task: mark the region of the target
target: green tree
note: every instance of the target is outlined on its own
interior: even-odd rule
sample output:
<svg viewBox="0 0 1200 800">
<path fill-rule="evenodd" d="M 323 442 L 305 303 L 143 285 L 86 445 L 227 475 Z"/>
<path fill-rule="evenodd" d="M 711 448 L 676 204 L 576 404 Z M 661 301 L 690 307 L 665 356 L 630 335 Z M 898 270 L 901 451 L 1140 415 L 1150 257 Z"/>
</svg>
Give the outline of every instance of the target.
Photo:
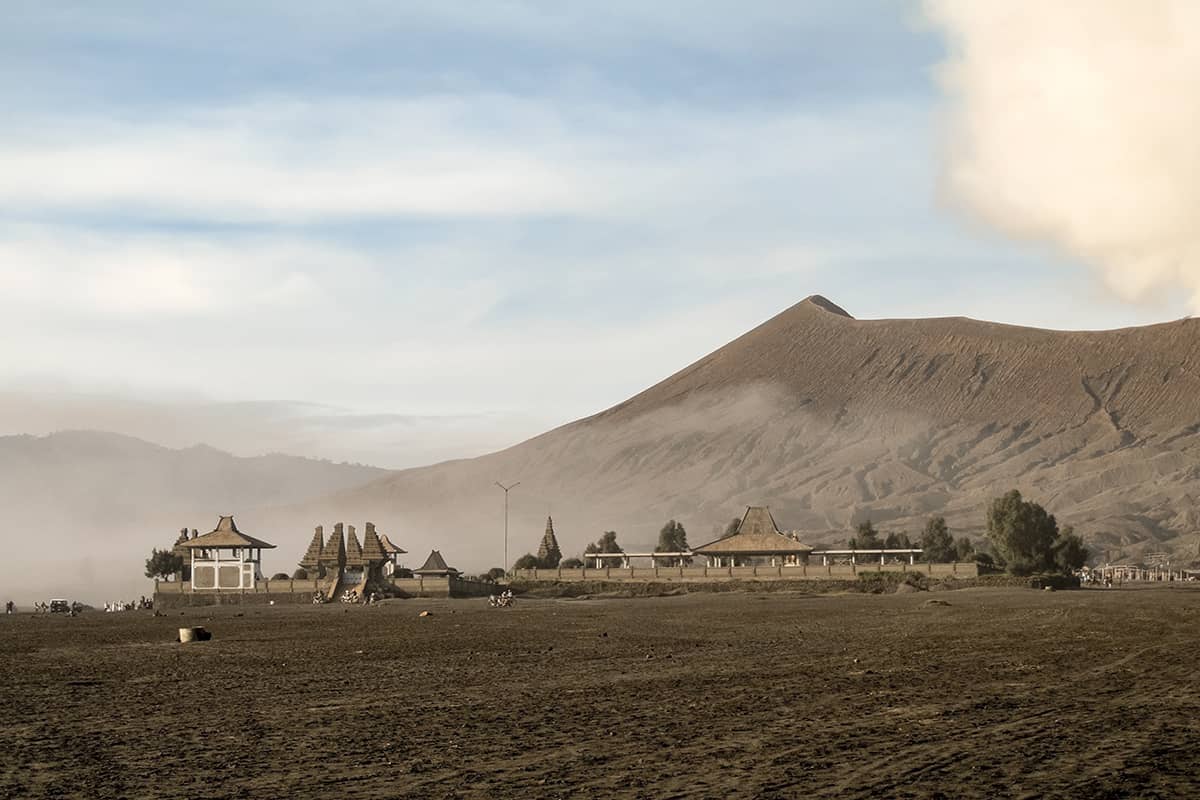
<svg viewBox="0 0 1200 800">
<path fill-rule="evenodd" d="M 741 523 L 741 518 L 733 518 L 730 523 L 726 526 L 721 538 L 726 538 L 737 533 Z"/>
<path fill-rule="evenodd" d="M 661 528 L 657 545 L 654 552 L 677 552 L 690 551 L 686 531 L 683 525 L 672 518 Z M 683 558 L 674 557 L 667 559 L 670 565 L 691 564 L 691 558 L 681 557 Z"/>
<path fill-rule="evenodd" d="M 854 550 L 863 549 L 861 550 L 881 549 L 883 543 L 878 532 L 869 519 L 856 527 L 856 536 L 849 540 L 850 549 Z"/>
<path fill-rule="evenodd" d="M 169 550 L 161 550 L 153 548 L 151 557 L 145 561 L 145 577 L 150 578 L 160 578 L 164 580 L 168 580 L 183 569 L 183 558 Z"/>
<path fill-rule="evenodd" d="M 913 545 L 906 533 L 901 533 L 889 532 L 884 541 L 883 547 L 886 549 L 912 549 Z"/>
<path fill-rule="evenodd" d="M 1056 569 L 1054 547 L 1060 535 L 1056 519 L 1037 503 L 1025 501 L 1018 490 L 1012 490 L 1003 496 L 992 500 L 987 512 L 987 535 L 997 556 L 1002 560 L 1010 573 L 1020 575 Z"/>
<path fill-rule="evenodd" d="M 536 569 L 542 566 L 537 557 L 531 553 L 527 553 L 517 559 L 514 565 L 514 569 Z"/>
<path fill-rule="evenodd" d="M 962 536 L 957 539 L 955 543 L 955 555 L 957 560 L 961 562 L 972 561 L 975 551 L 974 545 L 968 537 Z"/>
<path fill-rule="evenodd" d="M 490 569 L 489 569 L 485 575 L 488 580 L 494 582 L 501 579 L 505 576 L 505 570 L 501 567 L 495 567 Z"/>
<path fill-rule="evenodd" d="M 577 569 L 584 566 L 583 560 L 577 557 L 572 557 L 563 560 L 559 566 L 564 569 Z"/>
<path fill-rule="evenodd" d="M 1055 564 L 1059 571 L 1067 573 L 1080 569 L 1087 561 L 1090 554 L 1080 536 L 1076 535 L 1072 526 L 1067 525 L 1062 528 L 1059 538 L 1055 543 L 1053 549 L 1053 556 Z"/>
<path fill-rule="evenodd" d="M 587 555 L 595 554 L 620 553 L 624 552 L 617 542 L 615 531 L 605 531 L 597 542 L 588 544 L 585 550 L 585 561 Z M 608 564 L 613 560 L 609 559 L 604 559 L 601 564 Z"/>
<path fill-rule="evenodd" d="M 944 517 L 940 516 L 933 516 L 927 521 L 919 543 L 923 552 L 922 557 L 924 561 L 932 563 L 943 563 L 955 560 L 956 556 L 954 541 L 947 527 Z"/>
</svg>

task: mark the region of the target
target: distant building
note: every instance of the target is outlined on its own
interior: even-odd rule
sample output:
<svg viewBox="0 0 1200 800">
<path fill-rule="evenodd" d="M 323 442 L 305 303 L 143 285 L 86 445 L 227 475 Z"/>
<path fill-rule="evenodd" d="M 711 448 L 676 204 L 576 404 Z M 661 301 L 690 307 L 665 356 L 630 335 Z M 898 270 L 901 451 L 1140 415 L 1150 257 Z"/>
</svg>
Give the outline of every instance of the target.
<svg viewBox="0 0 1200 800">
<path fill-rule="evenodd" d="M 692 549 L 695 555 L 707 558 L 709 566 L 795 565 L 806 563 L 813 548 L 780 531 L 767 507 L 748 507 L 736 531 L 731 535 Z"/>
<path fill-rule="evenodd" d="M 242 533 L 238 529 L 232 516 L 220 516 L 217 527 L 213 531 L 177 544 L 189 551 L 190 583 L 192 590 L 223 590 L 254 589 L 256 580 L 261 580 L 261 554 L 263 549 L 274 549 L 274 545 Z"/>
<path fill-rule="evenodd" d="M 562 558 L 561 550 L 555 536 L 552 518 L 548 515 L 545 530 L 537 555 L 538 562 L 545 568 L 557 567 Z"/>
<path fill-rule="evenodd" d="M 395 574 L 399 569 L 403 569 L 403 564 L 400 563 L 400 556 L 405 555 L 407 552 L 390 541 L 386 534 L 380 534 L 380 541 L 388 560 L 383 567 L 383 571 L 384 575 L 389 577 Z"/>
<path fill-rule="evenodd" d="M 448 566 L 439 551 L 433 549 L 425 562 L 420 568 L 413 570 L 414 575 L 425 577 L 459 577 L 460 571 L 452 567 Z"/>
</svg>

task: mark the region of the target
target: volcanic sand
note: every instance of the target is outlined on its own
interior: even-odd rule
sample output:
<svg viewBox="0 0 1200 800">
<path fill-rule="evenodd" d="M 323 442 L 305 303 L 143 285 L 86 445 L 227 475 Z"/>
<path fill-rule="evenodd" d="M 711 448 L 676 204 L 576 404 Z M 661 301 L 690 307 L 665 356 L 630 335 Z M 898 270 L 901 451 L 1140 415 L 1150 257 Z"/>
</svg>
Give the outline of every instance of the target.
<svg viewBox="0 0 1200 800">
<path fill-rule="evenodd" d="M 0 796 L 36 798 L 417 797 L 1183 797 L 1200 793 L 1200 688 L 1195 670 L 1200 591 L 1181 587 L 1064 592 L 980 589 L 899 595 L 724 594 L 629 600 L 521 600 L 513 610 L 490 610 L 482 600 L 388 602 L 378 607 L 202 608 L 155 618 L 147 612 L 0 618 Z M 214 632 L 212 641 L 181 646 L 173 641 L 178 626 L 198 624 Z"/>
</svg>

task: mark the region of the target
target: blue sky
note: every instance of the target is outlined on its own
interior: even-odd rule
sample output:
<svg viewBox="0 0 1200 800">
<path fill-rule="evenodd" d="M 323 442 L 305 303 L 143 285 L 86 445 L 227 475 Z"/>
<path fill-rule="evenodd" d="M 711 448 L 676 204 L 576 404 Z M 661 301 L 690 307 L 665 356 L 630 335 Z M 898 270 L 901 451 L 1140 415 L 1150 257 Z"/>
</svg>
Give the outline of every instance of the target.
<svg viewBox="0 0 1200 800">
<path fill-rule="evenodd" d="M 944 200 L 939 187 L 942 98 L 933 70 L 946 56 L 943 40 L 914 3 L 352 2 L 56 3 L 7 1 L 0 33 L 0 89 L 6 108 L 0 139 L 0 327 L 14 347 L 0 365 L 0 384 L 7 393 L 4 433 L 105 426 L 177 445 L 200 439 L 244 454 L 271 449 L 399 466 L 490 450 L 621 401 L 813 292 L 824 294 L 858 317 L 965 315 L 1038 326 L 1104 328 L 1176 318 L 1187 309 L 1170 298 L 1139 307 L 1118 300 L 1084 267 L 1045 248 L 1009 241 L 967 218 Z"/>
</svg>

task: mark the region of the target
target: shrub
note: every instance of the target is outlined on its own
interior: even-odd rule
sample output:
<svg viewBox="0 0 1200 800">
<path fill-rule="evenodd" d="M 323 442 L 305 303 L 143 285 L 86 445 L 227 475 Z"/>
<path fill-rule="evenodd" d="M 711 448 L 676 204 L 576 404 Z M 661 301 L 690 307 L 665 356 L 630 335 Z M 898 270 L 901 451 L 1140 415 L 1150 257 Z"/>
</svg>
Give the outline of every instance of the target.
<svg viewBox="0 0 1200 800">
<path fill-rule="evenodd" d="M 298 580 L 307 580 L 309 576 L 307 570 L 303 568 L 298 568 L 293 573 L 292 578 Z"/>
</svg>

